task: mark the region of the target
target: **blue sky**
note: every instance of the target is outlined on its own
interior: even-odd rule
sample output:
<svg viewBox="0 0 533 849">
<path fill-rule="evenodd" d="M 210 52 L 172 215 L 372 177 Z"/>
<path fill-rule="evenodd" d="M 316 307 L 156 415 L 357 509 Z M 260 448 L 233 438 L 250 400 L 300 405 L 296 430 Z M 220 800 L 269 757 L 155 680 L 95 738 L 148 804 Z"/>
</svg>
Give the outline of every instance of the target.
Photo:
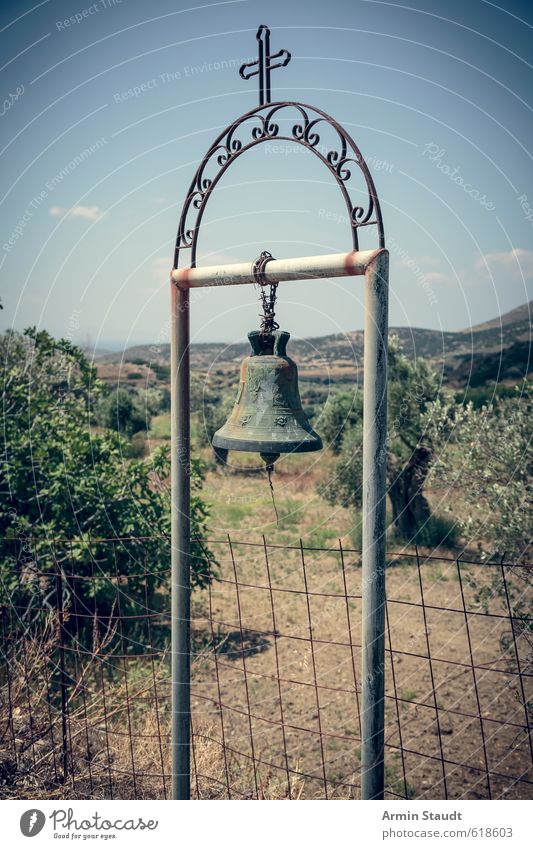
<svg viewBox="0 0 533 849">
<path fill-rule="evenodd" d="M 272 29 L 272 49 L 289 48 L 293 57 L 289 66 L 272 74 L 273 100 L 300 100 L 324 109 L 348 129 L 368 161 L 381 201 L 391 260 L 391 324 L 455 330 L 489 319 L 533 297 L 533 174 L 531 151 L 531 43 L 533 16 L 530 3 L 412 1 L 414 5 L 368 0 L 196 3 L 192 0 L 95 0 L 46 0 L 37 4 L 3 1 L 0 13 L 2 56 L 2 168 L 0 265 L 3 326 L 37 324 L 53 333 L 98 346 L 168 341 L 168 279 L 180 209 L 196 166 L 218 131 L 257 103 L 257 81 L 242 82 L 237 69 L 244 59 L 256 56 L 255 31 L 262 22 Z M 265 143 L 239 159 L 228 170 L 209 202 L 199 244 L 201 262 L 251 260 L 266 248 L 279 258 L 351 249 L 341 194 L 323 164 L 301 147 Z M 363 319 L 361 278 L 350 280 L 281 284 L 278 318 L 297 337 L 360 329 Z M 258 299 L 253 287 L 234 287 L 193 293 L 192 336 L 196 341 L 238 340 L 257 325 Z"/>
</svg>

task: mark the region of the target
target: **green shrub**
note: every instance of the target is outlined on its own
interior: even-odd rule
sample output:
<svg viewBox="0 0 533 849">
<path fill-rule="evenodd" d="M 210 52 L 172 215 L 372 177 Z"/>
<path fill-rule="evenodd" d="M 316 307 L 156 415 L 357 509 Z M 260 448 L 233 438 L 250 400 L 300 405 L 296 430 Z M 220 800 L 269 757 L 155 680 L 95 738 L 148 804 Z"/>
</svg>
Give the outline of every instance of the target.
<svg viewBox="0 0 533 849">
<path fill-rule="evenodd" d="M 105 427 L 118 432 L 123 436 L 129 437 L 143 429 L 148 429 L 150 425 L 150 412 L 143 404 L 136 390 L 132 390 L 122 387 L 118 387 L 100 400 L 97 406 L 97 417 L 100 423 Z"/>
<path fill-rule="evenodd" d="M 129 456 L 133 458 L 140 458 L 144 457 L 145 453 L 146 445 L 146 433 L 142 431 L 132 435 L 129 446 Z"/>
<path fill-rule="evenodd" d="M 393 533 L 392 522 L 392 514 L 387 510 L 386 524 L 388 537 L 393 537 L 390 543 L 401 545 L 417 545 L 427 547 L 443 547 L 452 548 L 456 546 L 458 542 L 459 530 L 456 522 L 448 518 L 434 514 L 422 525 L 411 539 L 400 538 L 397 533 Z M 353 545 L 356 550 L 362 550 L 362 523 L 361 514 L 357 513 L 356 523 L 350 534 Z"/>
<path fill-rule="evenodd" d="M 153 438 L 160 439 L 170 439 L 171 422 L 169 413 L 164 413 L 158 416 L 154 416 L 151 422 L 150 434 Z"/>
<path fill-rule="evenodd" d="M 112 615 L 117 591 L 112 579 L 118 574 L 128 577 L 128 591 L 122 598 L 122 614 L 138 613 L 137 603 L 152 604 L 158 590 L 169 592 L 170 532 L 170 453 L 167 446 L 159 448 L 144 460 L 128 458 L 130 443 L 114 431 L 95 432 L 91 427 L 93 398 L 102 390 L 95 372 L 81 350 L 66 340 L 55 340 L 48 334 L 30 329 L 23 335 L 10 331 L 0 336 L 0 355 L 3 365 L 2 401 L 7 414 L 3 423 L 4 451 L 10 462 L 0 465 L 0 604 L 15 605 L 20 619 L 30 624 L 35 611 L 49 611 L 55 585 L 48 575 L 63 563 L 76 562 L 78 606 L 97 609 L 102 616 Z M 193 587 L 205 587 L 213 577 L 212 557 L 205 544 L 208 509 L 200 495 L 204 467 L 195 459 L 190 465 L 191 496 L 191 579 Z M 20 549 L 30 547 L 26 560 L 20 560 Z M 72 591 L 65 583 L 65 604 Z M 150 567 L 146 578 L 143 569 L 144 563 Z M 141 442 L 142 434 L 136 433 L 135 443 Z"/>
<path fill-rule="evenodd" d="M 418 545 L 428 547 L 443 547 L 452 548 L 456 546 L 458 542 L 459 531 L 457 523 L 453 520 L 443 516 L 432 513 L 430 517 L 426 522 L 418 531 L 413 541 Z"/>
<path fill-rule="evenodd" d="M 170 365 L 167 365 L 156 362 L 150 363 L 150 367 L 158 379 L 162 381 L 168 381 L 170 378 Z"/>
</svg>

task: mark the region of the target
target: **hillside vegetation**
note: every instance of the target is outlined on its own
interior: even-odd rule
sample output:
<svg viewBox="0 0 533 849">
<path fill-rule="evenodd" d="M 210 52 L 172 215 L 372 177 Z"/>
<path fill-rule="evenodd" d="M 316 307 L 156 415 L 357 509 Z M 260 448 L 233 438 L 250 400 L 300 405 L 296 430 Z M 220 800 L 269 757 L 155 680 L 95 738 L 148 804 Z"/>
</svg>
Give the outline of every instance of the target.
<svg viewBox="0 0 533 849">
<path fill-rule="evenodd" d="M 406 354 L 412 358 L 422 357 L 429 360 L 433 368 L 442 375 L 445 382 L 457 387 L 467 384 L 478 386 L 489 380 L 515 379 L 526 377 L 532 368 L 530 354 L 532 301 L 498 318 L 462 331 L 448 332 L 421 328 L 401 327 L 390 328 L 390 335 L 398 337 Z M 337 384 L 362 378 L 364 335 L 363 331 L 352 332 L 305 339 L 290 339 L 290 354 L 298 363 L 301 377 L 305 380 Z M 139 367 L 150 367 L 155 377 L 165 379 L 165 366 L 169 365 L 170 349 L 167 344 L 158 346 L 150 345 L 135 346 L 120 352 L 94 357 L 101 377 L 113 379 L 120 375 L 121 380 L 134 381 L 145 375 Z M 222 374 L 248 353 L 249 344 L 244 340 L 235 344 L 213 343 L 194 344 L 191 348 L 191 366 L 193 371 Z"/>
</svg>

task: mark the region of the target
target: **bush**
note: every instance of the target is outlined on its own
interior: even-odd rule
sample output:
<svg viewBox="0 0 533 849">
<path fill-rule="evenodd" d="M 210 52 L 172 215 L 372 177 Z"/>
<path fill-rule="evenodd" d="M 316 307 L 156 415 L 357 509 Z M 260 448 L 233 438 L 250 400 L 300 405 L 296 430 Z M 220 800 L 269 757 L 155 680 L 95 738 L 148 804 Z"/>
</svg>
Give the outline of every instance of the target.
<svg viewBox="0 0 533 849">
<path fill-rule="evenodd" d="M 156 376 L 158 380 L 165 381 L 170 380 L 170 365 L 167 365 L 157 362 L 150 363 L 150 367 L 153 372 Z"/>
<path fill-rule="evenodd" d="M 97 415 L 100 422 L 103 426 L 115 431 L 124 436 L 130 437 L 135 433 L 149 428 L 151 416 L 147 408 L 143 409 L 142 404 L 136 392 L 119 387 L 102 399 L 97 409 Z"/>
<path fill-rule="evenodd" d="M 38 572 L 71 558 L 80 577 L 96 576 L 83 584 L 87 596 L 78 602 L 91 608 L 96 605 L 103 615 L 113 602 L 108 576 L 128 575 L 132 595 L 124 594 L 122 612 L 127 614 L 138 593 L 150 604 L 159 588 L 169 591 L 170 492 L 167 482 L 170 474 L 170 453 L 167 446 L 156 449 L 148 459 L 128 459 L 130 444 L 113 430 L 95 434 L 91 429 L 91 404 L 101 390 L 94 371 L 81 351 L 66 340 L 57 341 L 44 332 L 28 331 L 23 335 L 9 332 L 0 337 L 0 355 L 3 367 L 2 403 L 9 414 L 3 417 L 4 461 L 0 467 L 0 537 L 8 539 L 0 553 L 0 603 L 17 604 L 19 617 L 27 622 L 33 608 L 50 610 L 50 585 L 38 579 Z M 193 459 L 190 470 L 191 489 L 192 585 L 201 588 L 211 581 L 213 557 L 204 543 L 208 510 L 199 493 L 203 480 L 203 466 Z M 120 540 L 110 557 L 108 540 Z M 151 564 L 147 580 L 143 574 L 144 563 Z"/>
<path fill-rule="evenodd" d="M 432 487 L 444 490 L 446 495 L 453 491 L 460 491 L 466 505 L 458 520 L 468 544 L 475 542 L 484 546 L 487 553 L 499 556 L 506 554 L 508 560 L 530 562 L 532 542 L 533 512 L 533 444 L 531 438 L 531 423 L 533 419 L 533 400 L 530 395 L 521 396 L 517 391 L 515 399 L 501 399 L 495 404 L 476 410 L 472 404 L 453 408 L 453 417 L 445 405 L 435 404 L 431 418 L 433 426 L 438 428 L 440 419 L 444 418 L 451 423 L 447 430 L 440 428 L 443 436 L 438 458 L 432 471 Z"/>
<path fill-rule="evenodd" d="M 441 547 L 452 548 L 456 546 L 458 542 L 459 532 L 457 522 L 442 516 L 431 514 L 427 521 L 419 528 L 413 538 L 408 540 L 398 540 L 408 544 L 414 544 L 425 547 L 434 548 Z"/>
<path fill-rule="evenodd" d="M 458 544 L 459 531 L 457 523 L 445 517 L 432 514 L 423 526 L 419 528 L 415 535 L 409 539 L 403 539 L 395 533 L 392 524 L 392 514 L 387 510 L 386 526 L 388 536 L 394 537 L 394 543 L 401 545 L 415 545 L 432 548 L 443 547 L 452 548 Z M 358 514 L 356 524 L 352 530 L 350 536 L 355 549 L 362 550 L 362 523 L 361 514 Z"/>
<path fill-rule="evenodd" d="M 517 387 L 504 384 L 496 384 L 492 383 L 482 387 L 473 387 L 469 386 L 464 390 L 454 392 L 456 403 L 467 405 L 471 403 L 474 409 L 478 409 L 501 400 L 516 398 L 517 394 Z M 527 385 L 520 386 L 520 392 L 527 396 L 531 391 Z"/>
<path fill-rule="evenodd" d="M 133 458 L 140 458 L 144 457 L 145 453 L 146 445 L 146 434 L 143 432 L 138 432 L 131 437 L 129 451 L 129 456 Z"/>
<path fill-rule="evenodd" d="M 324 443 L 329 446 L 334 454 L 340 454 L 346 432 L 351 428 L 360 426 L 362 420 L 363 402 L 363 393 L 357 388 L 354 392 L 338 392 L 328 398 L 320 422 L 320 430 Z"/>
</svg>

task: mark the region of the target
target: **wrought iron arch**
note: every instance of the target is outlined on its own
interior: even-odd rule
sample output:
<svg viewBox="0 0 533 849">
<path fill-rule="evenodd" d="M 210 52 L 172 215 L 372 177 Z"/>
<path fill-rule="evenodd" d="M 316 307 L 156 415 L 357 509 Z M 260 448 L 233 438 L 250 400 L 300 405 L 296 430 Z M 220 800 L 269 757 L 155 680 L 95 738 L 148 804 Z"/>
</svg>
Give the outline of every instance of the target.
<svg viewBox="0 0 533 849">
<path fill-rule="evenodd" d="M 373 180 L 362 154 L 353 139 L 338 122 L 322 110 L 304 103 L 286 101 L 262 104 L 241 116 L 223 130 L 211 145 L 201 162 L 191 183 L 182 209 L 176 241 L 174 260 L 174 268 L 178 267 L 180 250 L 191 249 L 189 267 L 196 267 L 197 242 L 205 209 L 212 192 L 229 166 L 245 152 L 262 143 L 274 140 L 283 140 L 299 144 L 316 155 L 334 177 L 343 196 L 347 208 L 352 237 L 352 247 L 354 251 L 359 249 L 358 231 L 360 227 L 374 225 L 377 231 L 378 247 L 385 247 L 382 216 L 379 202 Z M 363 205 L 352 200 L 355 186 L 349 183 L 356 169 L 362 174 L 368 197 Z M 292 109 L 300 113 L 301 118 L 293 124 L 289 134 L 280 132 L 280 119 L 282 111 Z M 337 133 L 337 145 L 321 145 L 320 124 L 326 124 Z M 250 132 L 245 139 L 239 132 L 245 125 L 250 127 Z"/>
</svg>

